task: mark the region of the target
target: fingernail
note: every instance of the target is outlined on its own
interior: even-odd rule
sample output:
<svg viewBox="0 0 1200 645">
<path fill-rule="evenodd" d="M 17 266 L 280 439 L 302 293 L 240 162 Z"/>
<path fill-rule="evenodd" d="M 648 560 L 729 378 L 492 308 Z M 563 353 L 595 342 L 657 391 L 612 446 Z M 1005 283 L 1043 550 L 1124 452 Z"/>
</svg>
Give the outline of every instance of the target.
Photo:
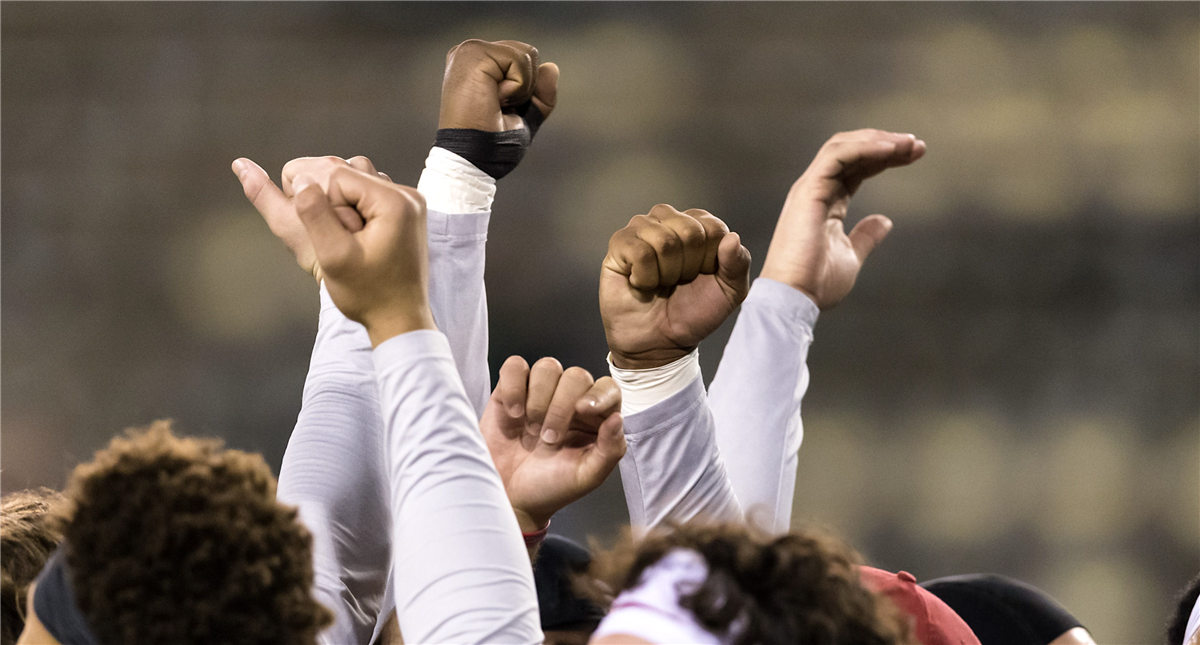
<svg viewBox="0 0 1200 645">
<path fill-rule="evenodd" d="M 598 401 L 593 397 L 588 397 L 584 399 L 585 406 L 593 408 L 598 405 Z"/>
<path fill-rule="evenodd" d="M 558 439 L 558 434 L 555 430 L 547 428 L 542 431 L 541 436 L 541 440 L 546 443 L 555 443 Z"/>
<path fill-rule="evenodd" d="M 248 166 L 247 162 L 244 159 L 240 158 L 234 161 L 232 165 L 234 173 L 239 177 L 247 170 Z"/>
</svg>

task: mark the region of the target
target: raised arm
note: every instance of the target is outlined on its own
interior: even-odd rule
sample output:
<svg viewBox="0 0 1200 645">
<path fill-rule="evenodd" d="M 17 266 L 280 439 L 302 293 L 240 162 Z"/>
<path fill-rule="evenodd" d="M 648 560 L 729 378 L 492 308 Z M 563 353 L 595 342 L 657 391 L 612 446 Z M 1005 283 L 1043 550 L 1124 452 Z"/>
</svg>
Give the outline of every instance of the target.
<svg viewBox="0 0 1200 645">
<path fill-rule="evenodd" d="M 540 63 L 537 49 L 516 41 L 489 42 L 468 39 L 447 54 L 437 135 L 417 188 L 427 201 L 430 274 L 430 304 L 439 329 L 448 337 L 458 369 L 477 417 L 482 415 L 491 391 L 488 362 L 488 323 L 484 273 L 487 232 L 497 180 L 511 172 L 522 159 L 541 123 L 548 117 L 556 104 L 558 69 L 553 63 Z"/>
<path fill-rule="evenodd" d="M 716 443 L 712 416 L 709 410 L 696 354 L 698 345 L 727 318 L 747 294 L 750 253 L 719 219 L 702 210 L 678 211 L 667 205 L 658 205 L 647 215 L 639 215 L 612 237 L 601 271 L 600 302 L 614 379 L 621 385 L 628 451 L 620 466 L 632 525 L 646 529 L 665 521 L 683 522 L 698 517 L 725 520 L 741 519 L 741 508 L 729 482 Z"/>
<path fill-rule="evenodd" d="M 391 502 L 395 593 L 399 626 L 406 642 L 541 643 L 532 575 L 514 516 L 482 438 L 459 377 L 445 336 L 436 330 L 428 303 L 425 208 L 418 192 L 353 169 L 339 167 L 320 185 L 303 175 L 297 178 L 296 203 L 325 275 L 331 299 L 346 316 L 364 325 L 372 344 L 385 426 L 384 443 Z M 353 232 L 338 219 L 337 206 L 353 207 L 363 217 L 363 229 Z"/>
<path fill-rule="evenodd" d="M 775 230 L 764 267 L 743 305 L 708 395 L 716 425 L 717 446 L 724 457 L 729 479 L 749 518 L 767 530 L 786 532 L 790 524 L 799 449 L 802 440 L 801 401 L 810 381 L 806 360 L 819 310 L 835 307 L 851 290 L 864 260 L 889 232 L 893 223 L 881 214 L 864 218 L 847 235 L 843 225 L 850 199 L 863 181 L 891 167 L 906 165 L 923 156 L 925 144 L 912 135 L 863 130 L 836 135 L 823 146 L 808 169 L 792 186 Z"/>
</svg>

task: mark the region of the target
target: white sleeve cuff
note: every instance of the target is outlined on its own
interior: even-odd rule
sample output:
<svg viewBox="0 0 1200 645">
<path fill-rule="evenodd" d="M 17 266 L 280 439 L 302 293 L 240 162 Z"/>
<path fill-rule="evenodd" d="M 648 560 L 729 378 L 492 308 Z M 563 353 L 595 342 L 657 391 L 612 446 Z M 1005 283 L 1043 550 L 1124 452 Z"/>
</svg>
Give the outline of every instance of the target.
<svg viewBox="0 0 1200 645">
<path fill-rule="evenodd" d="M 611 353 L 608 358 L 610 373 L 622 392 L 622 415 L 627 416 L 645 410 L 683 390 L 701 375 L 697 348 L 682 358 L 661 367 L 642 370 L 633 370 L 617 368 L 612 362 Z"/>
<path fill-rule="evenodd" d="M 496 180 L 477 168 L 464 158 L 443 148 L 435 147 L 431 149 L 417 187 L 425 199 L 428 210 L 449 214 L 464 214 L 490 211 L 496 190 Z"/>
</svg>

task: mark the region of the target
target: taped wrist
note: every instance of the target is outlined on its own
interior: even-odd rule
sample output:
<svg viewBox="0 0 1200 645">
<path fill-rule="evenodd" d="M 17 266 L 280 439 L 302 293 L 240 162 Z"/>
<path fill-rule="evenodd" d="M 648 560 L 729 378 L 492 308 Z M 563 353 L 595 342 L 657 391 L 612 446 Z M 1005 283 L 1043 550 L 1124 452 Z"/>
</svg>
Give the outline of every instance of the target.
<svg viewBox="0 0 1200 645">
<path fill-rule="evenodd" d="M 526 127 L 514 130 L 494 132 L 462 128 L 444 128 L 437 131 L 434 145 L 459 155 L 493 178 L 500 179 L 513 170 L 520 162 L 544 119 L 540 111 L 531 101 L 511 111 L 521 117 Z"/>
</svg>

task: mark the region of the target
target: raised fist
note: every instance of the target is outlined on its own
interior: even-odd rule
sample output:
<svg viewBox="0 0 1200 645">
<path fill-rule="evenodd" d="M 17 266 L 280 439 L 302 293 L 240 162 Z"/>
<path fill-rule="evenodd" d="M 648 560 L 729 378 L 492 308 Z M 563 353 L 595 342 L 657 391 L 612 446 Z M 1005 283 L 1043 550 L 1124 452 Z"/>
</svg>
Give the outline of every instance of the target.
<svg viewBox="0 0 1200 645">
<path fill-rule="evenodd" d="M 509 40 L 490 42 L 473 39 L 462 42 L 450 50 L 447 57 L 438 127 L 472 129 L 493 132 L 525 128 L 522 117 L 530 104 L 541 113 L 537 124 L 547 117 L 555 106 L 559 68 L 553 63 L 540 63 L 537 49 L 527 44 Z"/>
<path fill-rule="evenodd" d="M 601 270 L 599 305 L 614 366 L 627 369 L 644 369 L 661 366 L 683 357 L 720 326 L 745 298 L 749 289 L 750 254 L 736 233 L 731 233 L 722 221 L 705 211 L 696 209 L 680 212 L 670 206 L 659 204 L 646 215 L 638 215 L 612 237 Z"/>
<path fill-rule="evenodd" d="M 544 528 L 553 514 L 570 503 L 581 498 L 602 484 L 624 455 L 626 447 L 620 410 L 622 396 L 614 381 L 606 376 L 595 382 L 586 370 L 576 367 L 564 371 L 560 363 L 552 358 L 542 358 L 530 368 L 522 357 L 512 356 L 500 368 L 499 380 L 481 420 L 481 430 L 523 531 L 533 532 Z"/>
<path fill-rule="evenodd" d="M 306 157 L 293 160 L 284 166 L 282 177 L 282 190 L 272 182 L 267 173 L 256 163 L 244 157 L 233 161 L 232 168 L 242 185 L 246 196 L 263 217 L 272 232 L 281 239 L 294 256 L 301 267 L 319 281 L 323 278 L 312 244 L 295 208 L 292 182 L 297 173 L 303 170 L 309 173 L 310 177 L 324 186 L 327 182 L 327 175 L 340 166 L 348 166 L 390 181 L 386 174 L 376 171 L 371 161 L 362 155 L 346 160 L 333 156 L 323 157 Z M 335 214 L 351 232 L 361 230 L 363 223 L 362 218 L 355 209 L 348 206 L 335 206 Z"/>
<path fill-rule="evenodd" d="M 806 294 L 823 310 L 835 306 L 849 293 L 866 258 L 891 230 L 892 222 L 883 215 L 872 215 L 863 219 L 846 235 L 843 226 L 850 199 L 864 180 L 879 174 L 888 168 L 910 164 L 925 154 L 926 144 L 912 135 L 866 129 L 834 135 L 820 150 L 814 160 L 790 190 L 772 239 L 761 276 L 787 284 Z"/>
<path fill-rule="evenodd" d="M 296 173 L 290 180 L 296 211 L 312 245 L 314 256 L 332 300 L 347 317 L 364 325 L 374 346 L 394 336 L 414 330 L 435 328 L 428 302 L 428 257 L 424 200 L 415 189 L 394 184 L 376 174 L 361 171 L 334 160 L 316 160 L 308 170 Z M 352 208 L 361 219 L 361 225 L 347 221 L 345 208 Z"/>
</svg>

